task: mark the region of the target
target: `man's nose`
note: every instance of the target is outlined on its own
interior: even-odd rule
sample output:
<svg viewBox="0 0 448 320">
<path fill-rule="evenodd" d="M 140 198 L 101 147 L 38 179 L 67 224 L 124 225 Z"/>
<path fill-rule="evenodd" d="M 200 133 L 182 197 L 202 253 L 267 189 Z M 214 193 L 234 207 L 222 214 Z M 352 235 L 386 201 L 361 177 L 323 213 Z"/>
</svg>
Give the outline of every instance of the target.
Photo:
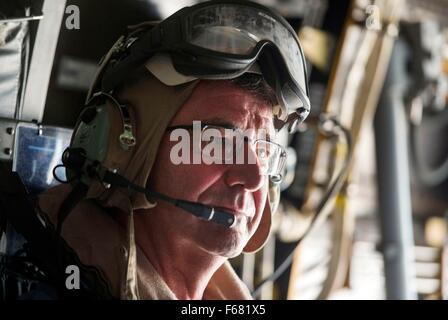
<svg viewBox="0 0 448 320">
<path fill-rule="evenodd" d="M 255 151 L 251 148 L 245 147 L 245 157 L 244 161 L 239 162 L 234 160 L 233 164 L 228 165 L 228 168 L 226 172 L 225 179 L 226 183 L 230 186 L 241 185 L 244 189 L 252 192 L 257 190 L 261 188 L 265 180 L 265 176 L 262 175 L 262 171 L 260 166 L 256 159 Z"/>
</svg>

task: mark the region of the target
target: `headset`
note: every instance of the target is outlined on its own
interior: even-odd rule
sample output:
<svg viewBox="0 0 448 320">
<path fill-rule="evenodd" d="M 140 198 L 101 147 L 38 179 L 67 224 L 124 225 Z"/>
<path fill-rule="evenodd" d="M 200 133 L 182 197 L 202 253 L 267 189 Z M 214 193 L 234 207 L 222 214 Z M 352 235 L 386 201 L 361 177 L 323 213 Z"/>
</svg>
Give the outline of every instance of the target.
<svg viewBox="0 0 448 320">
<path fill-rule="evenodd" d="M 147 197 L 162 200 L 186 211 L 201 219 L 214 222 L 223 226 L 230 228 L 235 224 L 235 217 L 230 213 L 202 204 L 180 199 L 176 199 L 135 184 L 118 173 L 119 168 L 108 168 L 104 164 L 111 150 L 106 146 L 117 145 L 128 158 L 132 148 L 136 145 L 135 130 L 131 120 L 131 108 L 126 104 L 121 104 L 111 94 L 100 92 L 92 97 L 88 107 L 83 110 L 75 127 L 70 146 L 64 152 L 62 158 L 63 165 L 66 169 L 67 182 L 76 183 L 74 190 L 80 194 L 74 198 L 78 200 L 84 197 L 88 186 L 95 180 L 100 181 L 106 189 L 114 186 L 142 193 Z M 113 124 L 117 117 L 117 113 L 121 122 L 121 132 L 118 136 L 112 132 Z M 61 223 L 69 213 L 60 213 Z M 112 104 L 112 108 L 105 103 L 106 99 Z M 111 139 L 116 141 L 108 141 Z"/>
</svg>

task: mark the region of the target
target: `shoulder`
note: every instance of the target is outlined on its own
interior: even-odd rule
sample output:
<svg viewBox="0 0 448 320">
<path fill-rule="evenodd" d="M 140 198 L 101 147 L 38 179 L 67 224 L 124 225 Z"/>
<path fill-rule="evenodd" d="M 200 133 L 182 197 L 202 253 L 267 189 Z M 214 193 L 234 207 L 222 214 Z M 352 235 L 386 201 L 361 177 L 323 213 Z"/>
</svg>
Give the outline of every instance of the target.
<svg viewBox="0 0 448 320">
<path fill-rule="evenodd" d="M 93 200 L 83 200 L 76 204 L 64 221 L 61 231 L 61 235 L 70 247 L 75 251 L 83 265 L 94 267 L 102 274 L 109 284 L 113 295 L 118 297 L 121 280 L 125 267 L 122 248 L 126 246 L 126 231 L 119 223 L 115 221 L 107 209 L 99 205 Z M 66 185 L 61 185 L 46 191 L 39 196 L 37 205 L 41 215 L 49 222 L 56 226 L 59 209 L 71 191 L 71 187 Z"/>
</svg>

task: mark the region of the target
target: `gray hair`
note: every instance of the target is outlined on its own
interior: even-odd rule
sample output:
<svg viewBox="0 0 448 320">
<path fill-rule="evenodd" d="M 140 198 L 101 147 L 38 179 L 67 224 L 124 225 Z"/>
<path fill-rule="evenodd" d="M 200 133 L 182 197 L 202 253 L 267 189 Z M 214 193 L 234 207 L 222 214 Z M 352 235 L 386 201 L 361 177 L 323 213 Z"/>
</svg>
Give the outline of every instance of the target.
<svg viewBox="0 0 448 320">
<path fill-rule="evenodd" d="M 230 80 L 230 82 L 243 89 L 260 98 L 270 106 L 274 106 L 278 104 L 277 98 L 275 93 L 273 89 L 269 86 L 261 75 L 252 73 L 246 73 L 235 79 Z"/>
</svg>

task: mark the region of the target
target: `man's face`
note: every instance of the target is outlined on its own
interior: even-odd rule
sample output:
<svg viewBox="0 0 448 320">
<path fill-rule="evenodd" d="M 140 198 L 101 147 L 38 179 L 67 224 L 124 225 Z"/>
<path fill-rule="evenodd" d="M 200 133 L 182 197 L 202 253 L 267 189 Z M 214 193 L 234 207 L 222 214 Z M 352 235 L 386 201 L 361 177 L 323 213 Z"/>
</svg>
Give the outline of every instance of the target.
<svg viewBox="0 0 448 320">
<path fill-rule="evenodd" d="M 231 229 L 212 222 L 201 220 L 186 212 L 162 201 L 152 211 L 156 214 L 160 214 L 160 227 L 173 234 L 180 235 L 185 242 L 213 254 L 229 257 L 237 256 L 242 250 L 259 225 L 267 197 L 267 177 L 260 174 L 259 164 L 232 164 L 173 164 L 170 158 L 170 152 L 176 142 L 170 140 L 170 135 L 168 131 L 162 140 L 149 181 L 149 187 L 153 190 L 174 198 L 196 202 L 215 207 L 235 215 L 236 223 Z M 192 125 L 193 121 L 210 124 L 230 126 L 243 130 L 251 129 L 254 133 L 253 138 L 257 138 L 255 133 L 263 130 L 272 136 L 274 135 L 272 108 L 261 99 L 227 81 L 201 81 L 195 89 L 191 97 L 181 108 L 172 120 L 169 126 Z M 246 147 L 246 152 L 253 152 L 253 147 Z"/>
</svg>

